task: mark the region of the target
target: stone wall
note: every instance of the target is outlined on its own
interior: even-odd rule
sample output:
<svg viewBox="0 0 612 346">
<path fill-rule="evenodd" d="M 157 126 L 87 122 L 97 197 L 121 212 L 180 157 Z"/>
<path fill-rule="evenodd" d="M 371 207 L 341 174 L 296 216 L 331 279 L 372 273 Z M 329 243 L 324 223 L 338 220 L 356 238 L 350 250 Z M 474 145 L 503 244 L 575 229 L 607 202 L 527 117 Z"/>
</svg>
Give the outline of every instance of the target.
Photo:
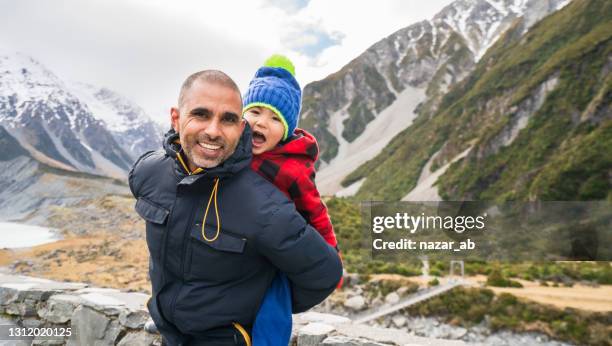
<svg viewBox="0 0 612 346">
<path fill-rule="evenodd" d="M 89 287 L 81 283 L 66 283 L 23 276 L 0 274 L 0 325 L 5 326 L 0 330 L 3 334 L 1 339 L 6 339 L 6 326 L 38 328 L 70 328 L 72 336 L 68 337 L 34 337 L 27 340 L 0 341 L 0 345 L 98 345 L 161 345 L 160 335 L 145 332 L 143 327 L 149 316 L 145 306 L 148 294 L 122 292 L 115 289 Z M 466 345 L 462 341 L 440 340 L 411 335 L 398 329 L 374 327 L 354 324 L 347 318 L 336 315 L 313 312 L 294 315 L 294 325 L 291 345 L 296 346 L 327 345 L 332 346 L 433 345 L 445 346 Z"/>
<path fill-rule="evenodd" d="M 29 345 L 148 345 L 161 345 L 160 337 L 144 331 L 143 327 L 149 316 L 145 306 L 148 295 L 140 293 L 128 293 L 113 289 L 88 287 L 88 285 L 80 283 L 65 283 L 30 277 L 0 274 L 0 324 L 4 326 L 1 339 L 7 339 L 7 325 L 30 328 L 58 328 L 56 330 L 65 335 L 69 327 L 71 336 L 57 337 L 32 337 L 25 340 L 10 340 L 8 344 Z"/>
</svg>

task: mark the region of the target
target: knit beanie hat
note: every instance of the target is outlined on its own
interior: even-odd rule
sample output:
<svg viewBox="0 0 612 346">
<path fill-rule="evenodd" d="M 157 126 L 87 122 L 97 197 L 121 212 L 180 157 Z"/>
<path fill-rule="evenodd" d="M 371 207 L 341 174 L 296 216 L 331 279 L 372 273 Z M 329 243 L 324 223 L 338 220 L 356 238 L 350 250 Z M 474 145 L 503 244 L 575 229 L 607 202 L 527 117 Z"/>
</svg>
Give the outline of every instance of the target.
<svg viewBox="0 0 612 346">
<path fill-rule="evenodd" d="M 285 130 L 282 140 L 283 141 L 290 137 L 297 126 L 298 119 L 301 107 L 301 90 L 297 81 L 294 76 L 295 72 L 294 66 L 290 60 L 284 56 L 280 55 L 273 55 L 265 61 L 264 66 L 258 69 L 253 79 L 250 83 L 247 91 L 243 98 L 243 114 L 251 108 L 256 107 L 264 107 L 269 109 L 279 116 L 284 126 Z"/>
</svg>

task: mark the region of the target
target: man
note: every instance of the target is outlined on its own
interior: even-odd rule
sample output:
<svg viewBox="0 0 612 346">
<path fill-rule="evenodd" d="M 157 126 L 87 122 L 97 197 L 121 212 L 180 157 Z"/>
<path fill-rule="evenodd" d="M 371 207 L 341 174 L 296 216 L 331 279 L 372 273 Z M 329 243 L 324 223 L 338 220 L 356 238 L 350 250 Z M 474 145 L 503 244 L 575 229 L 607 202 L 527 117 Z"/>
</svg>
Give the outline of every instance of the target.
<svg viewBox="0 0 612 346">
<path fill-rule="evenodd" d="M 145 153 L 134 165 L 129 175 L 130 190 L 137 199 L 136 210 L 146 221 L 146 235 L 150 256 L 150 274 L 153 293 L 148 305 L 152 318 L 167 343 L 174 345 L 250 345 L 249 331 L 265 292 L 279 269 L 286 274 L 291 284 L 293 312 L 302 312 L 324 300 L 334 289 L 341 277 L 342 267 L 337 253 L 304 220 L 281 192 L 249 168 L 252 152 L 251 130 L 241 117 L 242 101 L 237 85 L 223 72 L 210 70 L 196 73 L 187 78 L 181 89 L 177 108 L 171 110 L 172 129 L 166 136 L 163 151 Z"/>
</svg>

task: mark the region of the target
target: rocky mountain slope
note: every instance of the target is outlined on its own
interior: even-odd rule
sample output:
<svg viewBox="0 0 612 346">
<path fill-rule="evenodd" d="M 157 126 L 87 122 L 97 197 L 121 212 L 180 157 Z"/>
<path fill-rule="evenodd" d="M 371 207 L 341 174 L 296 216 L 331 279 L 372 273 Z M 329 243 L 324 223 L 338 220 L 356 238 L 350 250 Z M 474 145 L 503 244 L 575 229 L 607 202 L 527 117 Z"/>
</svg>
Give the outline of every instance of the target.
<svg viewBox="0 0 612 346">
<path fill-rule="evenodd" d="M 419 115 L 411 126 L 397 135 L 383 151 L 344 179 L 344 187 L 359 182 L 358 197 L 381 199 L 442 199 L 537 200 L 585 200 L 610 198 L 612 169 L 612 113 L 610 107 L 610 97 L 612 58 L 612 3 L 604 0 L 575 0 L 567 6 L 537 23 L 525 34 L 528 17 L 515 21 L 513 25 L 478 62 L 473 71 L 441 98 L 438 106 Z"/>
<path fill-rule="evenodd" d="M 78 97 L 73 88 L 59 78 L 42 64 L 30 57 L 19 53 L 0 51 L 0 124 L 34 157 L 45 164 L 59 168 L 116 177 L 123 177 L 135 158 L 143 149 L 158 148 L 158 141 L 154 146 L 152 142 L 158 140 L 161 132 L 141 110 L 117 95 L 104 89 L 80 88 L 78 95 L 90 95 L 84 99 Z M 107 122 L 111 117 L 114 122 Z"/>
<path fill-rule="evenodd" d="M 93 205 L 106 196 L 123 196 L 131 202 L 131 195 L 125 181 L 110 178 L 98 175 L 62 169 L 37 161 L 4 127 L 0 126 L 0 145 L 3 149 L 0 153 L 0 220 L 9 220 L 46 225 L 53 227 L 67 227 L 67 221 L 63 220 L 55 225 L 51 225 L 50 218 L 57 217 L 63 208 L 71 209 L 76 216 L 72 230 L 75 234 L 82 228 L 101 217 L 105 209 L 98 206 L 93 209 L 88 209 L 86 205 Z M 114 215 L 106 221 L 112 221 L 118 219 Z M 90 214 L 92 219 L 86 220 Z M 84 210 L 78 207 L 84 205 Z"/>
<path fill-rule="evenodd" d="M 459 0 L 450 4 L 430 20 L 419 22 L 398 31 L 378 42 L 337 72 L 320 81 L 307 84 L 304 89 L 302 117 L 300 125 L 313 133 L 319 141 L 322 151 L 321 158 L 323 162 L 317 181 L 323 194 L 332 194 L 341 189 L 340 182 L 344 177 L 363 163 L 380 153 L 393 137 L 412 124 L 417 114 L 432 113 L 436 111 L 441 98 L 451 86 L 459 82 L 468 74 L 490 46 L 519 18 L 523 18 L 521 30 L 525 31 L 539 19 L 564 6 L 570 0 Z"/>
</svg>

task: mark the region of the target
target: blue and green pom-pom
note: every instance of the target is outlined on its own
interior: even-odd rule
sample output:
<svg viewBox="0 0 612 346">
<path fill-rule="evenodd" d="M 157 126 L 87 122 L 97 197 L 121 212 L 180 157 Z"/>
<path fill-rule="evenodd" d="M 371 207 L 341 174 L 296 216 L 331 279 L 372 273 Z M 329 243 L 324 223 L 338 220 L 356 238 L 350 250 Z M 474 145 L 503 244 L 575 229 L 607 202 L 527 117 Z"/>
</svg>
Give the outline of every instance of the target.
<svg viewBox="0 0 612 346">
<path fill-rule="evenodd" d="M 264 66 L 267 67 L 283 68 L 289 72 L 295 77 L 295 68 L 292 62 L 285 56 L 277 54 L 275 54 L 271 56 L 264 62 Z"/>
</svg>

